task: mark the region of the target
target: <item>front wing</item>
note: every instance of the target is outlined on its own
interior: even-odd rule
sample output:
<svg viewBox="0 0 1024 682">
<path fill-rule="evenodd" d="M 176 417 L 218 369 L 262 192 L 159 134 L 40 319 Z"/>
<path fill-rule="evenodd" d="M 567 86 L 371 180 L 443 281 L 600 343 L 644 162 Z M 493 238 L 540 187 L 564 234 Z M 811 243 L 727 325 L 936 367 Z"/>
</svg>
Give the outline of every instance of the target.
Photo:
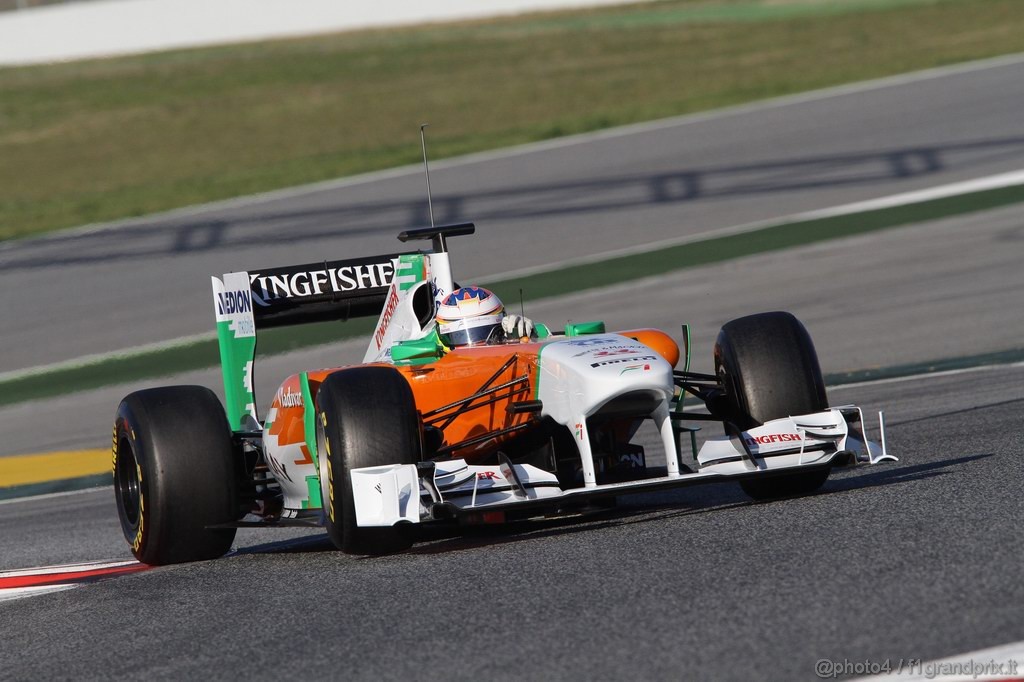
<svg viewBox="0 0 1024 682">
<path fill-rule="evenodd" d="M 357 526 L 373 527 L 456 519 L 471 522 L 502 520 L 504 512 L 557 512 L 582 506 L 589 500 L 700 484 L 772 476 L 896 460 L 886 452 L 883 416 L 879 413 L 879 443 L 869 441 L 864 433 L 862 410 L 850 405 L 818 413 L 775 420 L 756 428 L 708 440 L 696 456 L 697 471 L 681 465 L 680 473 L 562 490 L 555 475 L 530 465 L 513 464 L 503 457 L 499 465 L 469 465 L 463 460 L 358 468 L 351 471 Z"/>
</svg>

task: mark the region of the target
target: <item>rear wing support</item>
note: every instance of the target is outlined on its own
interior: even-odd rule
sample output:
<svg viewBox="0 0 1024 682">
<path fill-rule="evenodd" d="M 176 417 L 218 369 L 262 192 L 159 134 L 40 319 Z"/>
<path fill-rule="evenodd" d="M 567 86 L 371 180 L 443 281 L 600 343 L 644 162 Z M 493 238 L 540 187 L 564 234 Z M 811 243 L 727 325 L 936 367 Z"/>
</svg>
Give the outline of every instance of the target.
<svg viewBox="0 0 1024 682">
<path fill-rule="evenodd" d="M 398 235 L 398 239 L 403 242 L 418 240 L 431 240 L 432 245 L 431 258 L 431 274 L 436 290 L 436 300 L 439 301 L 453 291 L 455 287 L 448 255 L 447 242 L 447 237 L 461 236 L 474 234 L 476 226 L 472 223 L 463 223 L 443 226 L 419 228 L 403 231 Z"/>
</svg>

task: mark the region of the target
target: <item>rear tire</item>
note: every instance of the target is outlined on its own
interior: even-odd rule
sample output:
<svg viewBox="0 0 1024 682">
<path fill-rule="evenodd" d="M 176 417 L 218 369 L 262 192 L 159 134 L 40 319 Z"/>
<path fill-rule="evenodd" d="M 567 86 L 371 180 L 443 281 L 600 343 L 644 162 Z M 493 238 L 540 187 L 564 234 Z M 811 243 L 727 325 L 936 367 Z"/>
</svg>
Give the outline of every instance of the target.
<svg viewBox="0 0 1024 682">
<path fill-rule="evenodd" d="M 719 333 L 714 352 L 716 373 L 726 390 L 727 418 L 743 431 L 753 428 L 773 419 L 822 411 L 828 408 L 825 386 L 813 342 L 803 325 L 789 312 L 768 312 L 736 319 L 725 324 Z M 740 485 L 749 496 L 759 500 L 807 494 L 819 489 L 828 478 L 829 470 L 762 477 L 741 481 Z"/>
<path fill-rule="evenodd" d="M 234 528 L 212 528 L 208 526 L 235 522 L 239 516 L 235 467 L 236 460 L 230 430 L 220 401 L 211 390 L 199 386 L 173 386 L 145 390 L 129 394 L 118 406 L 113 435 L 113 468 L 115 497 L 123 532 L 136 558 L 145 564 L 160 565 L 218 558 L 229 551 L 236 532 Z"/>
<path fill-rule="evenodd" d="M 355 468 L 400 464 L 414 464 L 420 461 L 422 446 L 421 431 L 413 393 L 406 379 L 395 369 L 388 367 L 357 367 L 332 374 L 321 384 L 317 396 L 316 432 L 325 523 L 330 538 L 337 548 L 352 554 L 385 554 L 408 549 L 412 543 L 410 529 L 402 526 L 386 527 L 357 527 L 350 472 Z"/>
</svg>

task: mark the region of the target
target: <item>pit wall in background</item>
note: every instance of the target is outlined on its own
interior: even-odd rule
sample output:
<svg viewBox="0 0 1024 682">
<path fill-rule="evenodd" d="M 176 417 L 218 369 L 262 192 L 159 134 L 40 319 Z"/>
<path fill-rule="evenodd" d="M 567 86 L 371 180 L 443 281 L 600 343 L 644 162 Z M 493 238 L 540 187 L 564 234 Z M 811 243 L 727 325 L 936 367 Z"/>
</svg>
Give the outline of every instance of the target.
<svg viewBox="0 0 1024 682">
<path fill-rule="evenodd" d="M 450 0 L 426 3 L 421 0 L 386 0 L 370 3 L 341 2 L 337 0 L 140 0 L 96 0 L 92 2 L 52 5 L 0 13 L 0 66 L 23 65 L 132 54 L 173 49 L 302 36 L 359 29 L 449 21 L 515 14 L 524 12 L 619 4 L 644 0 Z"/>
</svg>

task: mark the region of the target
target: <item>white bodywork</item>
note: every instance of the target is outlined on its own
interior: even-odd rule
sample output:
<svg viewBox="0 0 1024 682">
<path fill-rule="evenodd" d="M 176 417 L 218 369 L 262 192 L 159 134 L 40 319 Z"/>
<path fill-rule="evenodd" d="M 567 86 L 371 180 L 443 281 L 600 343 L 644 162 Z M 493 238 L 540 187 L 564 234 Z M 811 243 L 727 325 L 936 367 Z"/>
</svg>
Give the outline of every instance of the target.
<svg viewBox="0 0 1024 682">
<path fill-rule="evenodd" d="M 616 334 L 599 334 L 554 341 L 544 346 L 541 352 L 537 396 L 543 402 L 543 414 L 572 430 L 581 455 L 584 484 L 588 489 L 596 486 L 596 476 L 587 425 L 587 418 L 595 414 L 610 401 L 626 394 L 645 393 L 657 400 L 658 408 L 650 415 L 661 433 L 666 452 L 675 451 L 674 436 L 669 419 L 669 403 L 674 393 L 672 366 L 655 351 L 636 340 Z M 670 461 L 669 473 L 679 474 L 678 463 Z"/>
<path fill-rule="evenodd" d="M 391 362 L 391 347 L 398 342 L 422 338 L 433 329 L 433 322 L 421 328 L 413 307 L 414 296 L 420 287 L 432 287 L 435 303 L 452 292 L 453 286 L 449 257 L 447 252 L 421 254 L 421 260 L 414 264 L 401 262 L 400 258 L 394 260 L 395 275 L 391 282 L 384 306 L 362 362 Z M 421 272 L 413 272 L 421 263 L 423 268 Z"/>
<path fill-rule="evenodd" d="M 798 466 L 819 463 L 834 452 L 849 451 L 854 453 L 858 461 L 874 464 L 884 461 L 896 461 L 895 457 L 886 453 L 884 445 L 884 416 L 879 412 L 879 429 L 881 444 L 868 441 L 863 430 L 863 416 L 859 407 L 845 406 L 814 414 L 778 419 L 741 433 L 747 449 L 735 438 L 724 436 L 710 439 L 705 442 L 697 456 L 697 461 L 702 471 L 713 471 L 725 474 L 744 473 L 784 466 Z"/>
<path fill-rule="evenodd" d="M 884 451 L 884 425 L 879 414 L 882 445 L 869 442 L 864 435 L 860 408 L 847 407 L 775 420 L 741 434 L 747 448 L 736 439 L 725 436 L 707 440 L 698 454 L 696 473 L 681 464 L 676 436 L 669 413 L 675 390 L 673 368 L 657 351 L 632 338 L 616 334 L 595 334 L 576 337 L 554 337 L 540 349 L 536 397 L 542 403 L 542 414 L 572 431 L 580 456 L 584 487 L 562 491 L 556 476 L 531 465 L 515 464 L 472 466 L 461 460 L 439 462 L 426 474 L 414 465 L 394 465 L 354 469 L 351 473 L 358 526 L 390 526 L 401 522 L 418 523 L 434 519 L 432 508 L 439 503 L 465 511 L 485 511 L 591 495 L 634 491 L 813 466 L 829 466 L 838 456 L 871 463 L 894 458 Z M 649 415 L 659 432 L 667 461 L 666 476 L 598 486 L 587 421 L 612 401 L 624 397 L 637 397 L 654 406 Z M 371 342 L 365 360 L 391 360 L 387 349 L 395 342 L 423 336 L 411 308 L 411 289 L 403 288 L 400 274 L 395 279 L 375 334 L 383 343 Z M 452 288 L 447 253 L 426 254 L 426 278 L 439 294 Z"/>
<path fill-rule="evenodd" d="M 523 503 L 567 500 L 588 496 L 596 492 L 611 494 L 632 492 L 759 475 L 768 472 L 796 471 L 809 466 L 824 466 L 837 457 L 849 458 L 848 464 L 896 461 L 895 457 L 886 453 L 883 445 L 867 441 L 860 426 L 859 408 L 832 408 L 824 412 L 778 419 L 741 433 L 754 457 L 750 458 L 734 438 L 722 437 L 706 441 L 698 454 L 699 471 L 680 474 L 678 455 L 666 458 L 676 463 L 676 472 L 659 477 L 626 482 L 562 490 L 555 476 L 530 465 L 513 464 L 514 476 L 507 466 L 470 466 L 463 459 L 437 463 L 429 484 L 419 476 L 417 465 L 398 465 L 355 469 L 351 472 L 358 526 L 390 526 L 401 522 L 418 523 L 431 520 L 431 505 L 436 502 L 451 504 L 463 512 L 507 510 Z M 884 421 L 878 424 L 884 441 Z"/>
<path fill-rule="evenodd" d="M 602 333 L 571 337 L 559 336 L 544 339 L 539 354 L 534 398 L 540 402 L 540 415 L 566 427 L 573 434 L 580 460 L 583 487 L 562 490 L 555 475 L 527 464 L 469 465 L 463 460 L 360 468 L 350 471 L 358 526 L 378 527 L 404 523 L 418 523 L 465 513 L 495 511 L 525 506 L 558 506 L 558 501 L 676 486 L 837 464 L 896 460 L 885 453 L 883 424 L 879 413 L 881 446 L 866 440 L 859 408 L 845 407 L 775 420 L 740 434 L 708 439 L 696 457 L 697 472 L 682 463 L 670 411 L 677 388 L 672 367 L 657 351 L 635 339 L 620 334 Z M 419 253 L 396 257 L 393 279 L 363 362 L 392 362 L 391 351 L 395 343 L 423 338 L 432 331 L 432 319 L 421 326 L 413 301 L 436 301 L 451 291 L 453 284 L 446 252 Z M 664 476 L 599 485 L 587 420 L 611 412 L 618 415 L 651 418 L 667 455 Z M 286 515 L 298 514 L 311 486 L 326 482 L 325 457 L 311 458 L 304 441 L 282 446 L 269 428 L 278 415 L 272 408 L 263 429 L 268 465 L 284 491 Z M 236 273 L 214 281 L 215 303 L 229 311 L 245 308 L 243 321 L 252 327 L 251 305 L 241 305 L 227 294 L 247 293 L 247 273 Z M 251 362 L 238 368 L 238 378 L 225 373 L 226 381 L 241 382 L 243 402 L 235 410 L 256 424 L 251 403 Z M 222 346 L 249 340 L 250 330 L 218 308 L 218 323 L 225 324 Z M 305 405 L 302 393 L 290 393 L 277 396 L 281 409 L 295 409 Z"/>
<path fill-rule="evenodd" d="M 362 362 L 389 362 L 391 349 L 394 344 L 400 341 L 422 338 L 432 329 L 432 323 L 422 330 L 413 307 L 413 295 L 418 288 L 431 286 L 430 282 L 420 282 L 407 292 L 401 292 L 397 274 L 391 285 L 383 311 Z"/>
<path fill-rule="evenodd" d="M 396 465 L 353 469 L 352 481 L 358 526 L 388 526 L 403 522 L 418 523 L 434 519 L 432 508 L 439 503 L 467 512 L 513 509 L 524 503 L 537 504 L 601 494 L 624 493 L 811 467 L 830 466 L 833 461 L 874 463 L 896 459 L 884 451 L 884 423 L 879 412 L 880 445 L 866 439 L 861 410 L 852 406 L 774 420 L 733 437 L 724 436 L 708 439 L 697 454 L 696 473 L 683 466 L 669 413 L 675 387 L 672 368 L 656 351 L 633 339 L 616 334 L 598 334 L 573 338 L 555 338 L 541 349 L 537 396 L 543 404 L 542 414 L 571 429 L 581 460 L 584 487 L 562 490 L 555 475 L 530 465 L 514 464 L 471 466 L 461 459 L 437 463 L 425 473 L 415 465 Z M 586 420 L 622 396 L 645 396 L 654 407 L 649 415 L 660 432 L 667 463 L 665 476 L 598 486 Z"/>
<path fill-rule="evenodd" d="M 473 466 L 460 459 L 437 463 L 431 480 L 441 501 L 450 502 L 461 508 L 482 510 L 499 505 L 521 501 L 557 498 L 563 494 L 554 475 L 529 465 L 512 464 L 523 488 L 518 488 L 502 470 L 502 466 Z M 429 518 L 428 504 L 433 501 L 429 488 L 421 484 L 415 464 L 353 469 L 351 474 L 358 526 L 389 526 L 401 522 L 418 523 Z"/>
</svg>

